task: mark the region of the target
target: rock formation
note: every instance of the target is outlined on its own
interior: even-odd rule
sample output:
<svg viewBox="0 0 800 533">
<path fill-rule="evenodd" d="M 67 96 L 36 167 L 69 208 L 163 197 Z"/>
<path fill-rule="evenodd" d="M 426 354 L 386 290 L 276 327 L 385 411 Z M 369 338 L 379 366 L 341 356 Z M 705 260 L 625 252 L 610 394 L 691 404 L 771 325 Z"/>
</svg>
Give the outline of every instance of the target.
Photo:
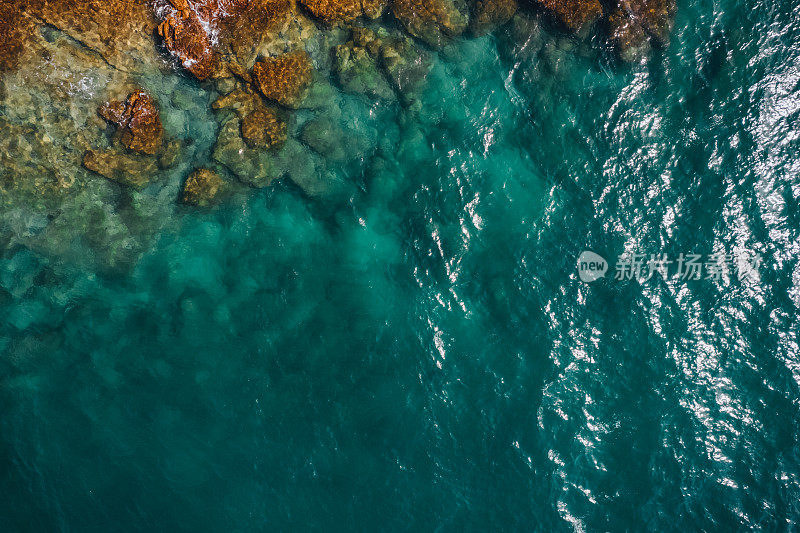
<svg viewBox="0 0 800 533">
<path fill-rule="evenodd" d="M 482 35 L 490 32 L 511 20 L 519 7 L 517 0 L 477 0 L 474 4 L 470 25 L 473 32 L 477 35 Z"/>
<path fill-rule="evenodd" d="M 206 30 L 196 13 L 187 8 L 170 14 L 158 27 L 158 33 L 162 37 L 165 47 L 180 61 L 182 66 L 200 80 L 206 79 L 213 74 L 215 66 L 215 56 L 212 46 L 211 36 Z"/>
<path fill-rule="evenodd" d="M 382 49 L 384 45 L 374 32 L 361 28 L 356 28 L 350 41 L 342 45 L 336 47 L 334 55 L 334 66 L 340 86 L 347 92 L 365 95 L 372 99 L 379 100 L 389 100 L 394 98 L 394 91 L 385 76 L 379 61 Z"/>
<path fill-rule="evenodd" d="M 428 54 L 415 46 L 412 40 L 401 35 L 392 35 L 382 28 L 377 31 L 357 27 L 353 29 L 351 40 L 336 48 L 334 66 L 340 86 L 347 92 L 363 94 L 373 99 L 386 100 L 394 99 L 395 93 L 406 103 L 413 101 L 416 93 L 420 90 L 425 82 L 431 66 Z"/>
<path fill-rule="evenodd" d="M 377 18 L 386 10 L 386 0 L 298 0 L 304 7 L 317 18 L 327 23 L 332 24 L 350 22 L 361 16 L 365 16 L 371 18 Z"/>
<path fill-rule="evenodd" d="M 131 151 L 145 154 L 154 155 L 162 147 L 163 131 L 158 106 L 152 97 L 143 91 L 137 91 L 130 94 L 125 102 L 119 101 L 112 101 L 105 104 L 98 111 L 103 118 L 119 127 L 121 143 Z"/>
<path fill-rule="evenodd" d="M 651 40 L 656 46 L 666 47 L 669 42 L 669 37 L 673 27 L 676 8 L 675 0 L 620 0 L 618 4 L 609 17 L 609 27 L 610 37 L 622 61 L 631 62 L 637 61 L 647 56 L 651 48 Z"/>
<path fill-rule="evenodd" d="M 608 22 L 609 26 L 610 38 L 615 48 L 620 59 L 625 62 L 635 62 L 640 60 L 648 55 L 651 49 L 650 41 L 646 33 L 639 22 L 632 18 L 624 11 L 620 9 L 616 9 L 609 17 Z"/>
<path fill-rule="evenodd" d="M 533 0 L 548 12 L 560 23 L 566 28 L 573 33 L 580 36 L 585 36 L 596 22 L 603 16 L 603 8 L 598 0 Z"/>
<path fill-rule="evenodd" d="M 272 148 L 283 144 L 287 138 L 287 128 L 285 122 L 281 121 L 274 110 L 265 108 L 263 109 L 257 109 L 247 115 L 242 121 L 241 130 L 242 136 L 246 143 L 252 148 Z"/>
<path fill-rule="evenodd" d="M 392 8 L 393 14 L 403 25 L 409 34 L 422 40 L 433 46 L 442 46 L 449 38 L 460 34 L 466 29 L 468 22 L 468 17 L 458 9 L 452 0 L 394 0 Z"/>
<path fill-rule="evenodd" d="M 18 56 L 36 26 L 48 25 L 67 34 L 87 48 L 97 53 L 109 64 L 123 71 L 140 72 L 145 68 L 156 64 L 157 54 L 153 44 L 152 36 L 156 27 L 156 21 L 148 0 L 130 0 L 122 2 L 118 0 L 9 0 L 4 0 L 0 8 L 0 68 L 6 63 L 13 64 L 14 55 Z"/>
<path fill-rule="evenodd" d="M 162 19 L 158 32 L 166 49 L 181 62 L 182 66 L 200 80 L 215 76 L 227 75 L 225 65 L 229 60 L 240 63 L 249 56 L 292 10 L 290 0 L 156 0 L 156 11 Z"/>
<path fill-rule="evenodd" d="M 298 106 L 312 79 L 313 69 L 309 56 L 305 51 L 296 51 L 276 57 L 262 59 L 255 64 L 252 71 L 253 79 L 255 85 L 264 97 L 287 107 L 294 108 Z"/>
<path fill-rule="evenodd" d="M 225 181 L 218 173 L 206 168 L 201 168 L 190 174 L 184 184 L 181 196 L 182 203 L 189 205 L 200 207 L 207 207 L 217 202 L 225 190 Z"/>
</svg>

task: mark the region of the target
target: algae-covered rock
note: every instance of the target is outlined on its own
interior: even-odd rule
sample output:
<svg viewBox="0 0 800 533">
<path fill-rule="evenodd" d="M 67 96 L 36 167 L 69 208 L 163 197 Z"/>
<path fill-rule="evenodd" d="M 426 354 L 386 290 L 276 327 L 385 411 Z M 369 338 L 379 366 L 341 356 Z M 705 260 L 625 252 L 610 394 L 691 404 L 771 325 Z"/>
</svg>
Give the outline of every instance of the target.
<svg viewBox="0 0 800 533">
<path fill-rule="evenodd" d="M 233 110 L 241 119 L 255 110 L 263 107 L 263 99 L 256 93 L 251 90 L 247 87 L 240 86 L 229 93 L 220 97 L 212 103 L 212 108 L 216 110 Z"/>
<path fill-rule="evenodd" d="M 305 92 L 312 80 L 313 72 L 313 67 L 308 54 L 304 51 L 296 51 L 276 57 L 262 59 L 254 65 L 252 72 L 255 85 L 264 97 L 287 107 L 297 107 L 302 99 Z"/>
<path fill-rule="evenodd" d="M 301 135 L 301 140 L 313 150 L 324 157 L 327 161 L 340 162 L 346 158 L 347 149 L 346 145 L 352 141 L 339 126 L 335 124 L 332 120 L 325 118 L 320 118 L 308 122 L 303 129 Z"/>
<path fill-rule="evenodd" d="M 389 2 L 388 0 L 362 0 L 362 8 L 365 16 L 371 19 L 378 19 L 386 12 Z"/>
<path fill-rule="evenodd" d="M 424 41 L 433 46 L 442 46 L 449 38 L 460 34 L 466 29 L 468 22 L 468 17 L 458 9 L 452 0 L 395 0 L 392 7 L 392 11 L 395 16 L 403 25 L 408 33 Z"/>
<path fill-rule="evenodd" d="M 158 171 L 158 166 L 155 158 L 145 156 L 125 153 L 119 146 L 104 150 L 88 150 L 84 156 L 83 164 L 86 168 L 122 185 L 137 188 L 142 188 L 151 183 Z"/>
<path fill-rule="evenodd" d="M 105 62 L 118 69 L 131 72 L 142 72 L 146 67 L 157 65 L 157 56 L 151 37 L 157 25 L 148 0 L 3 0 L 0 4 L 0 71 L 17 67 L 20 55 L 35 36 L 36 28 L 43 25 L 65 33 L 85 47 L 102 57 Z"/>
<path fill-rule="evenodd" d="M 272 156 L 264 149 L 254 149 L 249 147 L 241 135 L 241 121 L 237 118 L 232 116 L 222 127 L 213 152 L 213 159 L 227 168 L 242 182 L 253 187 L 266 187 L 279 176 L 272 164 Z"/>
<path fill-rule="evenodd" d="M 302 5 L 316 17 L 328 23 L 337 23 L 350 22 L 361 16 L 366 16 L 370 18 L 378 18 L 386 10 L 387 0 L 299 0 Z"/>
<path fill-rule="evenodd" d="M 99 114 L 108 121 L 118 126 L 120 131 L 122 144 L 131 151 L 153 155 L 161 148 L 163 137 L 163 129 L 157 104 L 151 96 L 141 90 L 130 94 L 126 102 L 110 101 L 100 107 Z"/>
<path fill-rule="evenodd" d="M 271 148 L 282 144 L 287 139 L 287 128 L 285 123 L 278 116 L 274 110 L 268 109 L 257 109 L 250 113 L 243 119 L 241 128 L 242 136 L 250 148 Z"/>
<path fill-rule="evenodd" d="M 363 12 L 360 0 L 300 0 L 298 1 L 316 17 L 328 23 L 347 22 L 351 21 L 361 16 Z"/>
<path fill-rule="evenodd" d="M 647 56 L 651 49 L 650 41 L 646 33 L 639 22 L 631 17 L 624 11 L 617 9 L 610 16 L 608 21 L 611 41 L 614 45 L 618 55 L 621 60 L 627 62 L 635 62 L 640 60 Z"/>
<path fill-rule="evenodd" d="M 668 45 L 670 34 L 673 28 L 676 11 L 676 5 L 674 0 L 627 0 L 619 2 L 608 18 L 609 36 L 621 60 L 628 62 L 634 62 L 645 58 L 651 51 L 651 42 L 663 47 Z"/>
<path fill-rule="evenodd" d="M 292 1 L 286 0 L 154 0 L 154 5 L 162 20 L 157 29 L 165 48 L 181 62 L 182 66 L 199 79 L 230 76 L 236 64 L 246 64 L 260 46 L 277 32 L 280 26 L 292 12 Z"/>
<path fill-rule="evenodd" d="M 585 36 L 595 24 L 603 15 L 603 10 L 602 6 L 598 0 L 534 0 L 570 31 L 575 34 L 581 36 Z"/>
<path fill-rule="evenodd" d="M 183 144 L 179 141 L 174 139 L 165 143 L 162 150 L 158 155 L 158 166 L 162 169 L 168 169 L 174 167 L 178 162 L 182 154 Z"/>
<path fill-rule="evenodd" d="M 425 86 L 432 64 L 428 53 L 418 48 L 411 40 L 407 39 L 393 39 L 384 41 L 384 45 L 381 49 L 381 63 L 390 82 L 406 104 L 410 104 L 416 100 L 416 96 Z"/>
<path fill-rule="evenodd" d="M 158 34 L 162 37 L 164 45 L 169 52 L 179 59 L 183 67 L 200 80 L 204 80 L 211 76 L 215 67 L 215 57 L 211 37 L 194 11 L 187 9 L 171 13 L 158 27 Z"/>
<path fill-rule="evenodd" d="M 0 72 L 16 68 L 27 36 L 32 30 L 32 23 L 23 10 L 23 0 L 7 0 L 0 3 Z"/>
<path fill-rule="evenodd" d="M 348 42 L 335 48 L 335 69 L 340 86 L 347 92 L 366 95 L 374 99 L 390 100 L 394 97 L 394 93 L 381 68 L 378 63 L 380 51 L 383 45 L 370 30 L 359 30 L 357 34 Z M 370 37 L 360 39 L 356 36 L 368 33 Z"/>
<path fill-rule="evenodd" d="M 517 0 L 477 0 L 474 4 L 471 22 L 470 23 L 472 30 L 476 35 L 482 35 L 492 31 L 510 21 L 517 11 L 519 6 Z"/>
<path fill-rule="evenodd" d="M 202 168 L 196 170 L 188 176 L 184 184 L 181 196 L 182 203 L 199 207 L 207 207 L 218 202 L 225 190 L 225 181 L 218 173 L 206 168 Z"/>
<path fill-rule="evenodd" d="M 620 2 L 620 8 L 627 12 L 632 20 L 637 22 L 656 43 L 661 46 L 666 46 L 669 42 L 670 34 L 673 28 L 677 8 L 675 0 L 628 0 L 624 2 Z"/>
</svg>

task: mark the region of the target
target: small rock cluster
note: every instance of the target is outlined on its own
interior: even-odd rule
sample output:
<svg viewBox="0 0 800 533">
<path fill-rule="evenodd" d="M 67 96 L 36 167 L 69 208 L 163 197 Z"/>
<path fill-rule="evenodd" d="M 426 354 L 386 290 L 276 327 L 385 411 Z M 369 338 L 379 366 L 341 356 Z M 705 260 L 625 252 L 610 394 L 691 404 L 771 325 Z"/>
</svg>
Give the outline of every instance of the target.
<svg viewBox="0 0 800 533">
<path fill-rule="evenodd" d="M 336 82 L 346 92 L 377 101 L 399 101 L 405 106 L 414 105 L 431 69 L 430 53 L 418 41 L 437 48 L 469 29 L 475 35 L 485 34 L 510 21 L 519 10 L 541 11 L 568 32 L 581 38 L 603 26 L 623 62 L 641 61 L 655 47 L 667 46 L 676 11 L 675 0 L 296 0 L 32 0 L 6 0 L 0 3 L 0 72 L 16 69 L 29 44 L 38 39 L 42 51 L 42 27 L 76 40 L 86 49 L 80 52 L 114 68 L 114 77 L 129 77 L 161 65 L 154 40 L 191 75 L 201 81 L 214 80 L 222 96 L 212 105 L 221 114 L 219 134 L 211 154 L 217 169 L 199 169 L 186 180 L 180 198 L 187 205 L 210 206 L 229 189 L 225 176 L 232 175 L 246 185 L 263 187 L 286 172 L 287 165 L 307 168 L 307 182 L 316 174 L 304 147 L 330 160 L 346 160 L 348 151 L 335 138 L 342 126 L 320 117 L 307 123 L 299 134 L 289 135 L 292 113 L 314 99 L 325 99 L 327 83 L 315 74 L 314 62 L 329 64 Z M 114 132 L 99 143 L 82 136 L 74 158 L 87 169 L 128 187 L 143 188 L 178 160 L 181 144 L 166 139 L 157 101 L 143 90 L 135 90 L 122 99 L 109 101 L 98 110 L 101 117 L 114 126 Z M 344 26 L 350 30 L 350 39 L 340 44 L 310 40 L 317 28 L 314 21 L 326 27 Z M 375 19 L 393 16 L 406 33 L 375 25 L 370 29 L 355 25 L 358 19 Z M 55 175 L 58 184 L 72 183 L 61 169 Z M 319 48 L 331 51 L 327 60 L 320 60 Z M 34 145 L 38 151 L 45 151 L 45 141 Z M 317 53 L 313 62 L 307 50 Z M 335 28 L 329 34 L 344 35 Z"/>
<path fill-rule="evenodd" d="M 317 18 L 329 24 L 338 24 L 351 22 L 362 16 L 374 19 L 380 17 L 386 9 L 387 0 L 299 0 L 302 5 L 312 14 Z"/>
<path fill-rule="evenodd" d="M 416 47 L 410 39 L 390 34 L 382 28 L 375 32 L 365 28 L 354 28 L 349 41 L 335 48 L 334 57 L 334 66 L 340 86 L 347 92 L 365 95 L 372 99 L 391 100 L 397 95 L 407 104 L 411 103 L 426 81 L 431 64 L 428 54 Z"/>
<path fill-rule="evenodd" d="M 84 154 L 83 163 L 85 168 L 120 184 L 140 189 L 149 184 L 157 174 L 158 170 L 173 166 L 178 156 L 179 145 L 177 141 L 165 142 L 163 128 L 157 103 L 149 94 L 139 89 L 131 93 L 124 101 L 114 100 L 103 104 L 98 110 L 99 115 L 116 128 L 112 138 L 112 145 L 106 149 L 90 149 Z"/>
<path fill-rule="evenodd" d="M 433 46 L 442 46 L 449 38 L 459 35 L 468 27 L 468 14 L 459 10 L 453 0 L 394 0 L 392 7 L 392 13 L 402 24 L 408 33 L 420 39 Z"/>
<path fill-rule="evenodd" d="M 517 11 L 519 7 L 517 0 L 477 0 L 474 4 L 471 22 L 472 31 L 477 35 L 482 35 L 490 32 L 510 21 Z"/>
<path fill-rule="evenodd" d="M 160 119 L 159 110 L 153 98 L 144 91 L 137 91 L 130 94 L 126 101 L 112 101 L 105 104 L 99 109 L 100 115 L 109 122 L 118 126 L 120 134 L 120 142 L 131 151 L 146 154 L 153 155 L 161 148 L 163 137 L 163 127 Z"/>
</svg>

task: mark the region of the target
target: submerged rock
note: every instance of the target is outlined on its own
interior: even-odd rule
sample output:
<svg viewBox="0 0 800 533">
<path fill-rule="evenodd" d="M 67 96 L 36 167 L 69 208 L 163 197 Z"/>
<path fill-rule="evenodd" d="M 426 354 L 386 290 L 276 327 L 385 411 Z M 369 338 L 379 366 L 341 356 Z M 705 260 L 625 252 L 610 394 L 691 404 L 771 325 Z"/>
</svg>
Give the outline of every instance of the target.
<svg viewBox="0 0 800 533">
<path fill-rule="evenodd" d="M 253 79 L 255 85 L 264 97 L 285 106 L 297 108 L 312 80 L 313 68 L 310 58 L 305 51 L 296 51 L 276 57 L 262 59 L 255 64 L 252 71 Z"/>
<path fill-rule="evenodd" d="M 379 18 L 386 9 L 387 0 L 300 0 L 298 1 L 316 17 L 328 23 L 334 24 L 337 23 L 350 22 L 361 16 L 366 16 L 370 18 Z"/>
<path fill-rule="evenodd" d="M 384 45 L 381 49 L 381 63 L 390 82 L 406 104 L 410 104 L 416 100 L 418 94 L 424 87 L 427 82 L 427 78 L 432 66 L 431 59 L 428 53 L 418 48 L 411 40 L 407 39 L 393 39 L 384 41 Z"/>
<path fill-rule="evenodd" d="M 268 109 L 257 109 L 250 113 L 243 119 L 241 128 L 242 136 L 250 148 L 269 148 L 277 146 L 285 142 L 287 138 L 287 128 L 285 123 L 277 115 L 274 110 Z"/>
<path fill-rule="evenodd" d="M 394 0 L 392 10 L 395 16 L 403 25 L 408 33 L 424 41 L 433 46 L 442 46 L 451 37 L 459 35 L 466 29 L 468 22 L 468 17 L 458 9 L 452 0 Z"/>
<path fill-rule="evenodd" d="M 598 0 L 534 0 L 569 30 L 573 33 L 580 36 L 585 36 L 591 28 L 603 15 L 603 10 L 602 6 Z"/>
<path fill-rule="evenodd" d="M 174 167 L 180 159 L 183 145 L 180 141 L 174 139 L 165 143 L 162 150 L 158 155 L 158 166 L 162 169 L 168 169 Z"/>
<path fill-rule="evenodd" d="M 225 95 L 220 97 L 212 103 L 212 108 L 218 110 L 224 110 L 229 109 L 235 111 L 241 119 L 255 110 L 263 107 L 263 99 L 248 86 L 239 86 Z"/>
<path fill-rule="evenodd" d="M 482 35 L 488 33 L 510 21 L 516 13 L 519 7 L 517 0 L 478 0 L 474 3 L 471 25 L 472 31 L 477 35 Z"/>
<path fill-rule="evenodd" d="M 674 23 L 676 8 L 675 0 L 626 0 L 620 1 L 609 17 L 608 22 L 610 37 L 620 59 L 626 62 L 633 62 L 641 60 L 649 54 L 652 48 L 651 43 L 663 47 L 669 45 L 669 39 Z"/>
<path fill-rule="evenodd" d="M 213 152 L 214 160 L 226 167 L 243 183 L 259 188 L 268 186 L 273 180 L 279 177 L 272 163 L 272 157 L 268 150 L 249 148 L 241 134 L 241 121 L 237 118 L 232 116 L 222 127 Z"/>
<path fill-rule="evenodd" d="M 157 54 L 152 42 L 152 35 L 156 27 L 156 22 L 148 0 L 131 0 L 122 2 L 118 0 L 4 0 L 0 4 L 0 71 L 16 68 L 21 53 L 30 42 L 36 28 L 45 25 L 66 33 L 87 49 L 99 55 L 111 66 L 129 72 L 142 72 L 145 67 L 157 65 Z"/>
<path fill-rule="evenodd" d="M 402 35 L 391 35 L 384 29 L 374 31 L 364 28 L 354 28 L 350 40 L 342 45 L 336 47 L 334 68 L 340 85 L 347 92 L 366 95 L 373 99 L 390 100 L 394 98 L 396 93 L 407 103 L 414 100 L 416 94 L 424 84 L 431 67 L 430 59 L 427 53 L 419 49 L 409 37 Z"/>
<path fill-rule="evenodd" d="M 225 77 L 234 74 L 239 64 L 248 64 L 255 51 L 278 30 L 280 25 L 292 11 L 292 2 L 288 0 L 155 0 L 154 5 L 162 20 L 157 30 L 168 51 L 181 62 L 182 66 L 200 80 L 212 77 Z"/>
<path fill-rule="evenodd" d="M 668 46 L 670 34 L 674 25 L 674 20 L 677 10 L 677 6 L 675 0 L 628 0 L 620 3 L 620 7 L 626 11 L 632 19 L 636 21 L 659 46 Z"/>
<path fill-rule="evenodd" d="M 631 17 L 624 11 L 617 9 L 609 17 L 609 26 L 610 38 L 615 48 L 620 59 L 626 62 L 634 62 L 639 61 L 648 55 L 651 49 L 650 40 L 639 22 Z"/>
<path fill-rule="evenodd" d="M 331 119 L 321 118 L 310 121 L 303 129 L 301 136 L 302 141 L 312 149 L 329 161 L 340 162 L 346 158 L 347 150 L 346 144 L 352 141 L 339 126 L 335 124 Z"/>
<path fill-rule="evenodd" d="M 190 174 L 184 184 L 181 197 L 182 203 L 200 207 L 207 207 L 217 202 L 224 192 L 226 183 L 218 173 L 206 168 L 201 168 Z"/>
<path fill-rule="evenodd" d="M 345 44 L 335 47 L 335 69 L 340 86 L 347 92 L 366 95 L 374 99 L 389 100 L 394 98 L 394 92 L 384 74 L 384 70 L 379 66 L 380 51 L 384 45 L 377 37 L 374 32 L 361 28 L 353 30 L 353 38 Z"/>
<path fill-rule="evenodd" d="M 128 154 L 118 147 L 114 147 L 106 150 L 88 150 L 84 156 L 83 163 L 84 167 L 122 185 L 140 189 L 146 186 L 152 181 L 158 170 L 158 166 L 155 158 L 141 155 Z"/>
<path fill-rule="evenodd" d="M 158 106 L 153 98 L 142 90 L 130 94 L 126 102 L 112 101 L 105 104 L 99 109 L 100 115 L 110 122 L 118 126 L 121 134 L 120 140 L 125 147 L 134 152 L 153 155 L 161 148 L 163 137 L 163 128 L 160 118 Z"/>
<path fill-rule="evenodd" d="M 326 162 L 342 163 L 363 158 L 366 152 L 372 148 L 368 139 L 362 134 L 346 124 L 328 117 L 320 117 L 307 122 L 301 133 L 300 138 L 309 148 L 324 158 Z"/>
</svg>

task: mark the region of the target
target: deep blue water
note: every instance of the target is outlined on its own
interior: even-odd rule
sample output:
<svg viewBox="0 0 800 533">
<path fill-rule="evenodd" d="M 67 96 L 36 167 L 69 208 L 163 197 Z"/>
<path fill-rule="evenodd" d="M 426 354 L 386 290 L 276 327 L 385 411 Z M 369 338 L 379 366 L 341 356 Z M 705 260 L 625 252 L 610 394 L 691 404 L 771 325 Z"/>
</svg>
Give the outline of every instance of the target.
<svg viewBox="0 0 800 533">
<path fill-rule="evenodd" d="M 800 4 L 795 0 L 681 1 L 671 45 L 641 66 L 616 65 L 599 40 L 582 46 L 547 30 L 525 41 L 511 25 L 489 37 L 459 40 L 438 53 L 419 109 L 379 106 L 338 94 L 340 112 L 369 149 L 349 164 L 329 163 L 342 187 L 328 198 L 310 198 L 287 182 L 237 198 L 208 213 L 177 207 L 166 216 L 138 259 L 121 271 L 20 246 L 7 246 L 0 255 L 0 530 L 84 531 L 404 530 L 795 530 L 800 516 L 799 327 L 800 284 Z M 730 272 L 718 279 L 614 279 L 616 258 L 624 254 L 735 254 L 745 250 L 764 259 L 748 279 Z M 607 277 L 590 284 L 580 281 L 576 262 L 584 249 L 599 253 L 611 263 Z M 199 114 L 188 131 L 202 159 L 216 133 Z"/>
</svg>

